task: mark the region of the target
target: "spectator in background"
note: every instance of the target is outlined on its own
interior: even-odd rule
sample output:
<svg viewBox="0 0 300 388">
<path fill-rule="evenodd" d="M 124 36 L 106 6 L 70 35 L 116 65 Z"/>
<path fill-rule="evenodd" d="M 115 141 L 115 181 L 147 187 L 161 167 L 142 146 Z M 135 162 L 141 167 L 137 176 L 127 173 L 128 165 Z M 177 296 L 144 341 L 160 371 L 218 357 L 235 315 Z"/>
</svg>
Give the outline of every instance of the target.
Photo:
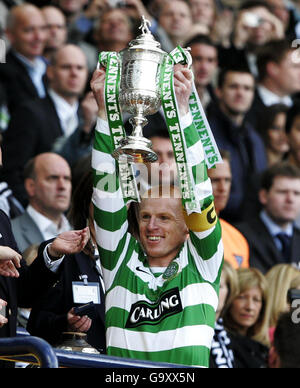
<svg viewBox="0 0 300 388">
<path fill-rule="evenodd" d="M 176 184 L 177 180 L 177 171 L 175 159 L 172 144 L 170 140 L 169 133 L 166 131 L 157 131 L 156 133 L 152 133 L 149 138 L 152 143 L 152 147 L 154 151 L 158 157 L 157 163 L 152 163 L 148 166 L 150 169 L 150 174 L 149 174 L 151 186 L 155 186 L 159 184 Z M 154 175 L 156 174 L 151 174 L 151 171 L 155 171 L 155 169 L 159 170 L 156 177 Z"/>
<path fill-rule="evenodd" d="M 223 324 L 223 316 L 226 310 L 238 293 L 238 279 L 237 272 L 226 260 L 223 265 L 220 283 L 219 296 L 219 301 L 216 313 L 215 334 L 212 343 L 210 357 L 210 368 L 235 368 L 234 355 L 231 348 L 230 339 L 226 330 Z"/>
<path fill-rule="evenodd" d="M 162 5 L 165 0 L 150 0 L 148 3 L 147 8 L 151 16 L 152 16 L 157 19 L 159 19 L 158 18 L 161 8 Z"/>
<path fill-rule="evenodd" d="M 65 140 L 77 130 L 82 134 L 82 140 L 86 139 L 84 134 L 91 135 L 85 131 L 92 129 L 94 123 L 89 115 L 90 109 L 82 111 L 82 106 L 79 102 L 79 98 L 83 93 L 86 86 L 87 76 L 87 66 L 85 56 L 81 49 L 73 45 L 66 45 L 57 50 L 52 58 L 51 64 L 47 67 L 47 76 L 49 80 L 49 87 L 48 94 L 44 99 L 30 100 L 20 106 L 12 117 L 8 128 L 5 133 L 3 142 L 4 180 L 9 184 L 15 195 L 23 205 L 27 205 L 27 197 L 23 183 L 23 169 L 28 160 L 41 153 L 52 151 L 59 152 L 63 147 Z M 74 154 L 79 150 L 73 149 Z"/>
<path fill-rule="evenodd" d="M 193 61 L 193 69 L 195 86 L 197 90 L 200 100 L 204 109 L 208 106 L 211 101 L 216 102 L 216 96 L 215 96 L 213 83 L 218 69 L 218 53 L 216 45 L 212 41 L 208 36 L 204 35 L 196 35 L 194 38 L 185 43 L 185 46 L 191 48 L 190 54 L 191 54 Z"/>
<path fill-rule="evenodd" d="M 297 28 L 298 22 L 294 11 L 289 1 L 283 0 L 266 0 L 266 2 L 269 6 L 271 10 L 277 17 L 282 23 L 284 28 L 285 33 L 285 37 L 291 40 L 296 39 L 297 35 Z"/>
<path fill-rule="evenodd" d="M 104 288 L 96 243 L 91 202 L 92 192 L 92 173 L 89 169 L 82 177 L 73 194 L 71 208 L 69 214 L 70 221 L 74 227 L 79 229 L 88 222 L 91 234 L 91 238 L 83 251 L 74 255 L 66 257 L 61 266 L 59 282 L 53 287 L 41 296 L 40 300 L 36 303 L 31 312 L 27 328 L 31 335 L 35 335 L 45 339 L 53 346 L 58 346 L 62 338 L 63 332 L 71 331 L 74 332 L 87 332 L 87 342 L 92 346 L 98 349 L 101 353 L 105 353 L 105 319 L 104 296 Z M 99 291 L 99 299 L 93 300 L 95 304 L 94 312 L 89 312 L 87 323 L 83 326 L 78 317 L 74 313 L 74 307 L 84 304 L 78 298 L 72 286 L 73 282 L 78 282 L 82 275 L 87 275 L 87 281 L 95 286 L 96 283 Z"/>
<path fill-rule="evenodd" d="M 56 7 L 52 6 L 44 6 L 41 10 L 45 19 L 46 25 L 48 32 L 48 36 L 44 50 L 43 55 L 49 62 L 53 53 L 53 52 L 62 46 L 66 44 L 67 38 L 67 32 L 66 19 L 64 15 L 60 9 Z"/>
<path fill-rule="evenodd" d="M 285 129 L 290 150 L 287 156 L 287 159 L 289 163 L 296 166 L 300 169 L 300 102 L 298 99 L 293 105 L 287 112 L 287 117 Z"/>
<path fill-rule="evenodd" d="M 280 103 L 284 104 L 291 108 L 294 95 L 300 91 L 300 63 L 294 60 L 294 56 L 296 52 L 289 41 L 285 40 L 279 40 L 275 41 L 270 41 L 259 50 L 257 57 L 257 63 L 259 76 L 255 98 L 247 118 L 256 126 L 257 122 L 257 118 L 261 113 L 264 107 Z"/>
<path fill-rule="evenodd" d="M 249 248 L 248 243 L 244 236 L 232 225 L 225 221 L 224 219 L 220 218 L 220 220 L 222 231 L 222 237 L 224 248 L 224 259 L 230 263 L 234 269 L 241 267 L 245 268 L 249 267 Z M 230 194 L 232 178 L 230 163 L 230 155 L 228 152 L 220 150 L 223 161 L 223 163 L 218 164 L 212 169 L 208 170 L 208 174 L 211 180 L 213 191 L 215 207 L 217 215 L 226 207 Z"/>
<path fill-rule="evenodd" d="M 24 214 L 16 218 L 12 222 L 12 228 L 16 241 L 21 252 L 23 252 L 30 246 L 55 237 L 62 232 L 70 230 L 71 227 L 64 214 L 69 208 L 72 188 L 71 181 L 71 171 L 67 162 L 60 156 L 53 153 L 43 153 L 30 160 L 25 167 L 24 178 L 24 183 L 29 200 L 29 204 Z"/>
<path fill-rule="evenodd" d="M 296 167 L 300 168 L 300 101 L 296 100 L 291 108 L 288 110 L 287 114 L 286 127 L 286 131 L 288 142 L 290 149 L 287 158 L 288 162 Z M 296 225 L 300 230 L 300 214 L 296 221 Z"/>
<path fill-rule="evenodd" d="M 65 254 L 72 254 L 80 252 L 86 246 L 89 236 L 88 228 L 78 231 L 72 231 L 66 232 L 56 238 L 51 243 L 47 242 L 40 246 L 39 252 L 38 256 L 31 266 L 27 266 L 22 259 L 13 235 L 9 219 L 1 209 L 0 212 L 0 276 L 0 298 L 7 302 L 5 314 L 6 318 L 6 323 L 0 330 L 0 338 L 16 337 L 17 306 L 29 308 L 45 290 L 52 285 L 57 278 L 55 274 L 59 267 L 63 259 Z M 2 166 L 2 154 L 0 149 L 0 166 Z M 4 276 L 9 278 L 5 280 Z"/>
<path fill-rule="evenodd" d="M 72 168 L 81 160 L 91 154 L 93 140 L 94 126 L 95 125 L 98 108 L 94 97 L 92 92 L 90 91 L 86 93 L 84 98 L 80 104 L 80 108 L 83 117 L 79 126 L 69 137 L 63 138 L 59 144 L 58 143 L 59 147 L 54 148 L 55 153 L 56 152 L 66 159 Z"/>
<path fill-rule="evenodd" d="M 267 283 L 263 274 L 258 270 L 254 268 L 237 269 L 238 279 L 238 293 L 228 307 L 224 315 L 224 326 L 228 330 L 235 361 L 236 368 L 257 368 L 266 367 L 269 342 L 268 330 L 266 318 L 267 290 Z"/>
<path fill-rule="evenodd" d="M 68 33 L 68 42 L 77 43 L 81 40 L 84 39 L 91 30 L 93 26 L 93 21 L 86 17 L 84 12 L 85 8 L 88 3 L 88 0 L 56 0 L 55 3 L 61 10 L 65 14 Z"/>
<path fill-rule="evenodd" d="M 250 266 L 260 269 L 264 274 L 276 264 L 283 263 L 292 263 L 299 264 L 300 241 L 300 230 L 293 225 L 300 212 L 300 170 L 296 167 L 284 162 L 270 166 L 263 174 L 259 194 L 259 199 L 263 207 L 260 213 L 241 223 L 237 224 L 237 228 L 241 231 L 248 241 L 250 248 Z"/>
<path fill-rule="evenodd" d="M 300 273 L 299 269 L 289 264 L 277 264 L 272 267 L 265 275 L 268 283 L 268 302 L 266 308 L 266 313 L 268 324 L 270 337 L 270 341 L 272 344 L 273 340 L 274 331 L 278 321 L 279 316 L 284 312 L 288 311 L 290 307 L 287 300 L 288 290 L 293 287 L 291 286 L 294 279 L 298 278 L 299 280 Z M 300 281 L 297 285 L 300 286 Z"/>
<path fill-rule="evenodd" d="M 93 72 L 97 66 L 99 54 L 102 51 L 114 51 L 118 52 L 127 47 L 129 42 L 134 38 L 133 31 L 133 26 L 129 18 L 122 8 L 113 8 L 103 12 L 97 23 L 95 23 L 93 35 L 94 45 L 83 41 L 78 42 L 79 48 L 80 46 L 85 53 L 88 61 L 89 72 Z"/>
<path fill-rule="evenodd" d="M 209 36 L 213 30 L 217 17 L 217 9 L 216 5 L 215 0 L 188 0 L 191 9 L 193 24 L 199 24 L 205 26 Z"/>
<path fill-rule="evenodd" d="M 265 1 L 256 0 L 244 1 L 237 11 L 236 18 L 233 28 L 232 39 L 229 38 L 229 45 L 224 47 L 220 46 L 219 49 L 219 62 L 222 69 L 238 62 L 241 66 L 249 68 L 249 69 L 256 78 L 258 74 L 256 59 L 256 52 L 258 48 L 263 46 L 272 39 L 284 39 L 284 30 L 281 21 L 272 13 L 270 8 Z"/>
<path fill-rule="evenodd" d="M 299 323 L 294 321 L 294 311 L 290 311 L 282 314 L 279 319 L 276 328 L 274 335 L 274 344 L 270 350 L 269 359 L 269 368 L 275 368 L 279 369 L 288 368 L 300 368 L 300 327 Z"/>
<path fill-rule="evenodd" d="M 9 0 L 7 1 L 2 1 L 0 4 L 0 31 L 4 31 L 6 27 L 7 18 L 9 11 L 9 9 L 16 5 L 22 4 L 25 1 L 21 0 Z"/>
<path fill-rule="evenodd" d="M 11 219 L 12 219 L 20 215 L 24 212 L 24 209 L 22 205 L 14 196 L 12 190 L 11 190 L 6 182 L 0 182 L 0 209 Z"/>
<path fill-rule="evenodd" d="M 46 71 L 46 65 L 45 61 L 42 57 L 47 38 L 47 30 L 45 21 L 42 12 L 32 4 L 26 3 L 11 8 L 7 21 L 6 34 L 12 47 L 6 55 L 6 63 L 0 64 L 0 82 L 4 85 L 6 92 L 8 109 L 11 113 L 24 101 L 38 97 L 41 98 L 45 97 L 46 89 L 43 77 Z"/>
<path fill-rule="evenodd" d="M 284 160 L 290 148 L 287 137 L 286 132 L 286 125 L 287 111 L 288 109 L 286 105 L 282 104 L 276 104 L 266 107 L 263 110 L 258 120 L 256 129 L 263 139 L 265 146 L 268 162 L 268 167 L 274 164 Z"/>
<path fill-rule="evenodd" d="M 191 30 L 193 25 L 191 11 L 189 5 L 185 1 L 181 0 L 165 0 L 161 5 L 158 21 L 159 25 L 164 29 L 170 39 L 174 49 L 177 45 L 181 45 L 190 38 Z"/>
<path fill-rule="evenodd" d="M 141 17 L 144 16 L 151 23 L 149 27 L 151 32 L 154 36 L 156 40 L 160 42 L 162 49 L 167 52 L 171 52 L 174 48 L 174 44 L 171 39 L 168 33 L 158 21 L 162 6 L 164 6 L 166 2 L 165 0 L 154 0 L 146 4 L 141 0 L 124 0 L 125 5 L 122 8 L 126 14 L 126 15 L 130 17 L 134 24 L 136 28 L 140 26 L 141 22 Z"/>
<path fill-rule="evenodd" d="M 268 167 L 285 160 L 288 158 L 290 147 L 286 133 L 286 123 L 288 107 L 283 104 L 274 104 L 263 109 L 257 120 L 257 131 L 264 141 L 267 158 Z M 259 200 L 258 194 L 260 187 L 261 172 L 249 178 L 250 182 L 248 188 L 245 201 L 246 205 L 243 212 L 243 219 L 248 219 L 261 210 L 262 206 Z"/>
<path fill-rule="evenodd" d="M 24 212 L 24 208 L 14 195 L 14 194 L 5 181 L 0 181 L 0 208 L 8 217 L 8 218 L 12 219 L 20 215 Z M 2 144 L 2 136 L 0 136 L 0 148 Z M 2 169 L 2 165 L 0 165 L 0 172 Z M 2 159 L 2 150 L 1 152 L 1 161 Z"/>
<path fill-rule="evenodd" d="M 244 202 L 245 194 L 250 176 L 265 169 L 267 165 L 267 160 L 264 145 L 262 140 L 255 130 L 246 119 L 246 115 L 253 101 L 255 83 L 253 75 L 247 70 L 242 68 L 231 67 L 220 72 L 216 92 L 219 99 L 218 104 L 211 104 L 207 109 L 207 117 L 219 149 L 230 151 L 231 162 L 232 180 L 231 194 L 227 205 L 220 215 L 224 219 L 231 223 L 242 220 L 242 213 Z"/>
</svg>

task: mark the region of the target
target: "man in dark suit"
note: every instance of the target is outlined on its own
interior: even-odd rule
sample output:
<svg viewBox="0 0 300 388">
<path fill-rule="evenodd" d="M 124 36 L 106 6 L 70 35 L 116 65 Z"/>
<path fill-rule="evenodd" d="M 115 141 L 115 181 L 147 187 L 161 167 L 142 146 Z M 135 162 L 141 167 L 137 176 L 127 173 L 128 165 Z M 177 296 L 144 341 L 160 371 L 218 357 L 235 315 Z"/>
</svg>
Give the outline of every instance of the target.
<svg viewBox="0 0 300 388">
<path fill-rule="evenodd" d="M 190 54 L 191 54 L 193 61 L 193 68 L 195 80 L 195 85 L 200 99 L 203 107 L 205 110 L 210 102 L 216 102 L 217 98 L 214 92 L 214 88 L 212 83 L 217 71 L 218 67 L 218 54 L 217 47 L 211 39 L 207 35 L 203 35 L 199 34 L 194 37 L 184 45 L 191 48 Z"/>
<path fill-rule="evenodd" d="M 61 257 L 61 255 L 70 252 L 76 252 L 80 243 L 81 250 L 83 245 L 87 242 L 86 231 L 78 232 L 71 231 L 61 235 L 46 247 L 45 243 L 41 245 L 38 257 L 29 268 L 26 266 L 18 252 L 18 248 L 11 230 L 10 222 L 5 213 L 0 210 L 0 298 L 7 302 L 5 314 L 8 324 L 0 329 L 0 337 L 10 337 L 16 335 L 17 306 L 30 308 L 40 295 L 47 290 L 56 279 L 55 274 L 45 265 L 46 255 L 45 249 L 49 258 L 52 263 Z"/>
<path fill-rule="evenodd" d="M 294 222 L 299 215 L 300 211 L 300 169 L 285 162 L 270 167 L 264 172 L 261 181 L 261 188 L 259 192 L 259 199 L 264 209 L 255 217 L 237 225 L 238 229 L 241 231 L 248 241 L 250 249 L 250 266 L 258 268 L 265 273 L 276 264 L 283 263 L 291 263 L 300 264 L 300 230 L 294 226 Z"/>
<path fill-rule="evenodd" d="M 251 108 L 247 114 L 247 118 L 255 128 L 260 116 L 264 113 L 264 108 L 276 104 L 283 104 L 289 107 L 293 105 L 294 98 L 300 91 L 300 66 L 298 58 L 297 48 L 292 46 L 287 39 L 283 40 L 270 41 L 258 50 L 257 60 L 258 74 L 259 74 L 254 101 Z"/>
<path fill-rule="evenodd" d="M 37 336 L 43 338 L 53 346 L 57 346 L 62 339 L 62 332 L 76 331 L 76 327 L 72 323 L 74 320 L 74 312 L 73 307 L 78 305 L 74 300 L 74 291 L 72 287 L 72 282 L 78 282 L 82 275 L 86 275 L 88 282 L 99 285 L 99 303 L 95 304 L 94 309 L 87 314 L 91 319 L 91 326 L 87 326 L 85 331 L 82 327 L 81 332 L 87 331 L 87 342 L 94 347 L 103 353 L 105 352 L 105 322 L 104 299 L 104 285 L 101 284 L 99 269 L 96 264 L 96 260 L 90 257 L 84 252 L 67 257 L 61 265 L 61 276 L 58 282 L 45 293 L 36 305 L 34 305 L 31 311 L 27 326 L 27 329 L 31 335 Z"/>
<path fill-rule="evenodd" d="M 66 257 L 60 268 L 60 279 L 41 299 L 37 305 L 33 306 L 27 326 L 27 330 L 33 335 L 43 338 L 54 346 L 61 343 L 63 332 L 76 330 L 73 325 L 74 313 L 73 308 L 82 302 L 86 303 L 91 300 L 95 303 L 93 310 L 86 313 L 92 319 L 91 326 L 86 330 L 88 343 L 102 352 L 106 350 L 105 343 L 105 318 L 104 295 L 104 286 L 98 251 L 95 247 L 95 232 L 94 223 L 90 209 L 91 199 L 93 191 L 92 186 L 93 174 L 89 167 L 81 174 L 81 178 L 76 187 L 73 194 L 69 215 L 69 219 L 75 229 L 82 229 L 87 223 L 87 218 L 90 229 L 91 239 L 84 251 L 74 255 Z M 80 301 L 80 296 L 73 286 L 75 281 L 77 285 L 81 278 L 80 283 L 89 295 L 88 299 L 83 294 L 84 299 Z M 93 289 L 99 291 L 97 296 L 95 291 L 94 297 L 87 291 Z"/>
<path fill-rule="evenodd" d="M 86 58 L 82 50 L 73 45 L 66 45 L 59 49 L 53 57 L 52 61 L 47 70 L 47 76 L 49 80 L 49 87 L 47 96 L 43 99 L 30 100 L 19 106 L 12 116 L 7 130 L 4 135 L 3 142 L 3 159 L 4 165 L 3 178 L 9 185 L 17 198 L 25 205 L 27 201 L 27 197 L 23 183 L 23 169 L 27 161 L 38 154 L 51 151 L 60 152 L 64 142 L 76 131 L 82 132 L 82 137 L 88 136 L 93 124 L 92 120 L 85 109 L 82 116 L 80 110 L 79 98 L 85 89 L 87 78 L 87 69 Z"/>
<path fill-rule="evenodd" d="M 17 310 L 18 306 L 29 308 L 36 302 L 41 294 L 45 292 L 54 282 L 57 278 L 56 273 L 65 255 L 80 253 L 84 248 L 89 238 L 89 232 L 88 228 L 78 231 L 71 231 L 63 233 L 54 240 L 45 242 L 40 246 L 38 254 L 32 265 L 27 266 L 20 256 L 11 228 L 10 220 L 4 212 L 0 209 L 0 299 L 2 308 L 0 314 L 3 316 L 0 321 L 0 338 L 16 336 L 17 314 Z M 90 320 L 86 317 L 75 317 L 77 327 L 84 325 L 90 325 Z M 2 153 L 0 147 L 0 168 L 2 165 Z M 0 364 L 0 367 L 6 365 Z"/>
<path fill-rule="evenodd" d="M 46 91 L 43 77 L 46 71 L 46 62 L 42 56 L 47 37 L 46 23 L 40 10 L 32 4 L 25 3 L 11 8 L 7 20 L 6 35 L 10 43 L 11 47 L 6 57 L 6 63 L 0 65 L 0 79 L 4 84 L 7 94 L 9 111 L 12 113 L 17 106 L 28 99 L 39 98 L 44 97 Z"/>
<path fill-rule="evenodd" d="M 267 159 L 264 145 L 262 140 L 255 130 L 246 119 L 246 115 L 253 101 L 255 82 L 253 75 L 246 69 L 235 66 L 220 71 L 216 93 L 219 99 L 218 104 L 213 103 L 208 106 L 207 113 L 207 117 L 217 144 L 220 149 L 229 151 L 231 156 L 232 184 L 230 197 L 226 207 L 221 213 L 220 216 L 230 223 L 240 222 L 242 219 L 242 213 L 249 177 L 253 174 L 263 171 L 267 165 Z"/>
</svg>

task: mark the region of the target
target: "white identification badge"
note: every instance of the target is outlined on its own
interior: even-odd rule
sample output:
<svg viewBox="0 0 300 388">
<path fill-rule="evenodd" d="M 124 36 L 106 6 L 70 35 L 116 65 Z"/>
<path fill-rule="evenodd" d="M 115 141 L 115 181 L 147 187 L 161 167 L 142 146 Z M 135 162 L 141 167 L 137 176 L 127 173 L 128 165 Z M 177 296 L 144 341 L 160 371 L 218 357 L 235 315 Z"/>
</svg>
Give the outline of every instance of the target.
<svg viewBox="0 0 300 388">
<path fill-rule="evenodd" d="M 100 294 L 100 288 L 98 283 L 86 283 L 86 284 L 82 282 L 72 282 L 73 299 L 74 303 L 81 304 L 85 304 L 90 302 L 94 302 L 94 304 L 99 304 L 101 303 Z"/>
</svg>

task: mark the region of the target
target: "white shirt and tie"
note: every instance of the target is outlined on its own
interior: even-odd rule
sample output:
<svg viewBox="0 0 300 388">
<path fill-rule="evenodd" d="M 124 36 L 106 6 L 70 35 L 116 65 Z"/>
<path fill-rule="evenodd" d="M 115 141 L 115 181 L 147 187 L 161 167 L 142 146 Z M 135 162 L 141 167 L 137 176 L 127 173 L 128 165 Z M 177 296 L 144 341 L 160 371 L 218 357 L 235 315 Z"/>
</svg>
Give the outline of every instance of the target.
<svg viewBox="0 0 300 388">
<path fill-rule="evenodd" d="M 72 135 L 78 127 L 79 123 L 78 115 L 77 113 L 79 105 L 78 101 L 72 105 L 68 103 L 65 99 L 57 94 L 53 89 L 49 89 L 48 93 L 50 96 L 54 104 L 61 126 L 64 135 L 56 139 L 53 146 L 53 152 L 59 152 L 62 148 L 64 144 L 68 137 Z"/>
<path fill-rule="evenodd" d="M 39 229 L 45 241 L 55 237 L 64 232 L 71 230 L 71 226 L 69 222 L 66 217 L 62 214 L 61 217 L 61 221 L 59 225 L 58 225 L 51 220 L 35 210 L 31 205 L 28 205 L 27 210 L 28 213 L 35 223 Z"/>
</svg>

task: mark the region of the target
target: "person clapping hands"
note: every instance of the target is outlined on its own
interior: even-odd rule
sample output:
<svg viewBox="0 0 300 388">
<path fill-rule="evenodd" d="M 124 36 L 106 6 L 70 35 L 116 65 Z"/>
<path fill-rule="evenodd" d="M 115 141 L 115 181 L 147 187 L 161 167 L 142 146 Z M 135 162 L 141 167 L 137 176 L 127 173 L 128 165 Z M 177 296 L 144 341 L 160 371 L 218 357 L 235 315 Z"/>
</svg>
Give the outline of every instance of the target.
<svg viewBox="0 0 300 388">
<path fill-rule="evenodd" d="M 68 231 L 61 234 L 56 238 L 49 244 L 47 245 L 46 250 L 50 261 L 55 261 L 62 258 L 66 254 L 73 254 L 82 251 L 86 244 L 90 236 L 89 232 L 89 228 L 85 228 L 85 229 L 77 231 Z M 7 277 L 19 277 L 19 272 L 18 270 L 21 266 L 20 262 L 22 258 L 20 254 L 13 249 L 7 246 L 0 246 L 0 275 Z"/>
</svg>

